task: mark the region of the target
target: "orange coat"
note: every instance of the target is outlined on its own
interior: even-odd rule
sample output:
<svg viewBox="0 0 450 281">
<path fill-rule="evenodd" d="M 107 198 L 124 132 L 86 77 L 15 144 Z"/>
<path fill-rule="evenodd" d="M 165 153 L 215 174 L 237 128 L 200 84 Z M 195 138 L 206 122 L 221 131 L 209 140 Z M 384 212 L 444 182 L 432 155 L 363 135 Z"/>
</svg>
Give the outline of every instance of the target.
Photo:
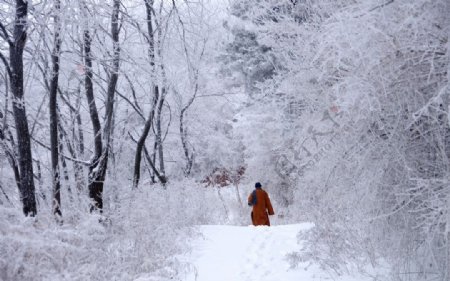
<svg viewBox="0 0 450 281">
<path fill-rule="evenodd" d="M 251 216 L 253 225 L 257 226 L 258 225 L 265 225 L 270 226 L 270 223 L 268 215 L 274 215 L 274 211 L 272 206 L 268 195 L 266 191 L 260 188 L 256 188 L 256 195 L 257 201 L 253 208 Z M 250 206 L 253 199 L 253 192 L 248 196 L 248 202 Z"/>
</svg>

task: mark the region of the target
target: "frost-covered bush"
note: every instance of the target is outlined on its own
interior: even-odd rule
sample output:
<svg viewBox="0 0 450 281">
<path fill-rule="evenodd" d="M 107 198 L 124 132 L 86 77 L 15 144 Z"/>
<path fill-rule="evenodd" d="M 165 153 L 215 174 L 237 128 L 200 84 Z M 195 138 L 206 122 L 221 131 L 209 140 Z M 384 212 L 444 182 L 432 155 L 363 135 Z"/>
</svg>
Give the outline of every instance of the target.
<svg viewBox="0 0 450 281">
<path fill-rule="evenodd" d="M 450 192 L 448 188 L 449 130 L 448 113 L 448 22 L 446 18 L 449 8 L 447 1 L 278 1 L 235 1 L 239 18 L 247 24 L 241 24 L 257 35 L 258 44 L 269 47 L 275 59 L 282 67 L 277 70 L 279 75 L 260 83 L 262 101 L 253 100 L 253 106 L 240 114 L 252 117 L 243 127 L 243 135 L 255 126 L 260 131 L 246 135 L 253 140 L 245 143 L 250 163 L 261 166 L 252 169 L 269 171 L 271 186 L 289 186 L 280 193 L 287 196 L 288 220 L 293 221 L 308 218 L 318 225 L 311 233 L 312 250 L 310 254 L 336 271 L 347 259 L 363 264 L 368 261 L 376 267 L 378 262 L 386 261 L 393 265 L 393 276 L 400 280 L 448 279 L 449 255 L 448 199 Z M 257 148 L 250 145 L 257 142 Z"/>
<path fill-rule="evenodd" d="M 0 213 L 0 280 L 140 280 L 174 280 L 190 270 L 188 263 L 182 260 L 177 256 L 189 251 L 189 241 L 197 235 L 193 226 L 200 224 L 235 223 L 241 220 L 238 214 L 233 211 L 236 207 L 236 198 L 233 189 L 224 189 L 219 197 L 216 188 L 205 188 L 193 182 L 186 181 L 182 183 L 171 183 L 164 188 L 159 186 L 146 186 L 134 191 L 118 186 L 119 195 L 116 203 L 111 202 L 114 198 L 107 195 L 105 211 L 103 215 L 71 210 L 64 213 L 64 223 L 60 226 L 47 209 L 42 209 L 35 218 L 25 218 L 18 208 L 1 206 Z"/>
</svg>

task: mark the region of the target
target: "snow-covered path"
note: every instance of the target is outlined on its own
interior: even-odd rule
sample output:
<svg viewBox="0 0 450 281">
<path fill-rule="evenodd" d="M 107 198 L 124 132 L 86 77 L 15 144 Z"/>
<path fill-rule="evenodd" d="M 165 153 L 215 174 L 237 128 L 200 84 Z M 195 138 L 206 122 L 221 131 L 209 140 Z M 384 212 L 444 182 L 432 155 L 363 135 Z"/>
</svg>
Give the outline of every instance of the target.
<svg viewBox="0 0 450 281">
<path fill-rule="evenodd" d="M 184 280 L 194 281 L 283 281 L 300 280 L 304 281 L 315 280 L 360 281 L 369 280 L 360 276 L 343 276 L 337 279 L 332 278 L 315 265 L 303 264 L 297 268 L 291 268 L 285 254 L 300 250 L 302 246 L 297 243 L 297 234 L 311 227 L 311 224 L 306 223 L 302 224 L 273 226 L 269 227 L 256 227 L 250 226 L 246 227 L 234 226 L 201 226 L 202 237 L 193 243 L 193 251 L 189 258 L 196 271 Z"/>
</svg>

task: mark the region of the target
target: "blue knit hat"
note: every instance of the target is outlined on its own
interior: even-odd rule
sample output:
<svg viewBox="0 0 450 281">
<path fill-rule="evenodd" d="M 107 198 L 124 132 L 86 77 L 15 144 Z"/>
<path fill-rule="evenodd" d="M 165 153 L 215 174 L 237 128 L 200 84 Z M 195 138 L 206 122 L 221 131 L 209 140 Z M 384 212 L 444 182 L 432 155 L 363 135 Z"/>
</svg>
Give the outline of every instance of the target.
<svg viewBox="0 0 450 281">
<path fill-rule="evenodd" d="M 255 188 L 261 188 L 262 186 L 260 182 L 256 182 L 255 184 Z"/>
</svg>

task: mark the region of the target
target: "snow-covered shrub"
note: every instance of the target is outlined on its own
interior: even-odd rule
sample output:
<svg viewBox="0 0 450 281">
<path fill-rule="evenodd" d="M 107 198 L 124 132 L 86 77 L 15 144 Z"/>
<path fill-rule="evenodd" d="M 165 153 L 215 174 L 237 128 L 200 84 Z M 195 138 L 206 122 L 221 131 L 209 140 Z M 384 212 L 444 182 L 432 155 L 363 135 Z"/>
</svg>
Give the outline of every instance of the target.
<svg viewBox="0 0 450 281">
<path fill-rule="evenodd" d="M 311 241 L 316 248 L 309 253 L 336 271 L 348 259 L 362 265 L 368 261 L 375 267 L 380 260 L 393 264 L 393 276 L 401 281 L 411 278 L 446 280 L 449 266 L 448 249 L 448 161 L 449 157 L 448 90 L 448 22 L 444 18 L 449 9 L 447 1 L 332 1 L 264 1 L 235 1 L 244 26 L 256 34 L 258 44 L 266 46 L 279 64 L 278 75 L 259 84 L 264 101 L 253 100 L 254 105 L 240 114 L 257 116 L 244 126 L 243 134 L 252 137 L 258 148 L 245 144 L 251 170 L 270 170 L 272 186 L 287 185 L 294 194 L 287 205 L 290 221 L 308 218 L 316 223 L 317 227 L 311 234 Z M 257 134 L 245 134 L 253 127 L 262 130 Z M 303 13 L 294 17 L 300 6 Z M 290 194 L 283 189 L 282 194 Z"/>
<path fill-rule="evenodd" d="M 119 204 L 110 202 L 113 197 L 106 195 L 104 215 L 91 214 L 73 209 L 64 213 L 64 223 L 61 225 L 56 222 L 48 209 L 41 209 L 36 218 L 25 218 L 18 208 L 1 206 L 0 213 L 0 279 L 5 280 L 133 280 L 141 278 L 145 280 L 171 280 L 189 269 L 189 264 L 181 260 L 177 256 L 189 250 L 189 240 L 197 235 L 191 225 L 226 223 L 240 220 L 239 215 L 233 219 L 236 198 L 233 189 L 222 191 L 222 200 L 214 188 L 209 189 L 192 182 L 186 182 L 169 184 L 165 187 L 146 186 L 138 190 L 127 190 L 128 186 L 121 186 L 117 183 L 108 183 L 112 185 L 117 185 Z"/>
</svg>

